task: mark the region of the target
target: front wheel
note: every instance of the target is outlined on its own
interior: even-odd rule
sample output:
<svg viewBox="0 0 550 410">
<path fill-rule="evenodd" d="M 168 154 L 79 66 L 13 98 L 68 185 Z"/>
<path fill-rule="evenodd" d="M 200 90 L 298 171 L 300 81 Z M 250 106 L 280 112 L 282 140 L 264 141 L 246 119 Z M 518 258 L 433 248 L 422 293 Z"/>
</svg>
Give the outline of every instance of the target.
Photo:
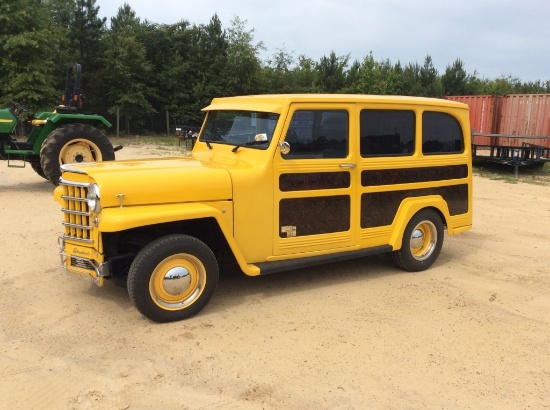
<svg viewBox="0 0 550 410">
<path fill-rule="evenodd" d="M 402 269 L 409 271 L 420 271 L 428 269 L 435 261 L 439 255 L 443 244 L 444 234 L 444 229 L 442 220 L 438 213 L 431 209 L 426 209 L 417 213 L 409 222 L 404 232 L 401 249 L 391 252 L 390 256 L 395 265 Z"/>
<path fill-rule="evenodd" d="M 140 313 L 152 320 L 158 322 L 169 322 L 185 319 L 198 313 L 208 302 L 211 298 L 217 285 L 219 276 L 218 264 L 214 255 L 208 246 L 194 237 L 176 234 L 163 237 L 151 242 L 140 251 L 134 260 L 129 270 L 127 284 L 130 298 Z"/>
<path fill-rule="evenodd" d="M 89 125 L 76 123 L 74 124 L 68 124 L 53 130 L 43 143 L 40 153 L 40 161 L 41 167 L 45 175 L 54 185 L 58 185 L 61 174 L 60 166 L 69 163 L 94 162 L 106 161 L 115 159 L 114 148 L 106 136 L 98 129 Z"/>
</svg>

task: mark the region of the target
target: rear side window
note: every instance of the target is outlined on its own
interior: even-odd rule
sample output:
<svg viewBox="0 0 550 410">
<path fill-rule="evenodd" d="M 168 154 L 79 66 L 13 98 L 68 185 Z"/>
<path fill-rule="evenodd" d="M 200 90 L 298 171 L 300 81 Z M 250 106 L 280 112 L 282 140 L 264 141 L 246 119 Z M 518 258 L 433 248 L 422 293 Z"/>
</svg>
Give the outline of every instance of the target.
<svg viewBox="0 0 550 410">
<path fill-rule="evenodd" d="M 425 111 L 422 116 L 422 150 L 423 154 L 443 154 L 460 153 L 464 151 L 464 144 L 462 131 L 459 122 L 452 116 L 445 113 Z"/>
<path fill-rule="evenodd" d="M 362 110 L 360 116 L 360 151 L 362 157 L 379 156 L 411 155 L 414 151 L 415 131 L 415 115 L 413 111 L 397 110 Z"/>
</svg>

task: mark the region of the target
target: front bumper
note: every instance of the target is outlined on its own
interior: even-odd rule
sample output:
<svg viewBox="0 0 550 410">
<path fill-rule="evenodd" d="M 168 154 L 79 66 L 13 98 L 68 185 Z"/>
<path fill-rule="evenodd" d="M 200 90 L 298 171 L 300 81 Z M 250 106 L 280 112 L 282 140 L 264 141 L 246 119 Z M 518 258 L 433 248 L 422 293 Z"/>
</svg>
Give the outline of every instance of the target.
<svg viewBox="0 0 550 410">
<path fill-rule="evenodd" d="M 103 286 L 105 277 L 111 276 L 111 263 L 103 261 L 103 255 L 96 251 L 95 249 L 67 242 L 64 237 L 59 237 L 58 244 L 60 251 L 61 267 L 73 273 L 90 277 L 93 282 L 100 287 Z"/>
</svg>

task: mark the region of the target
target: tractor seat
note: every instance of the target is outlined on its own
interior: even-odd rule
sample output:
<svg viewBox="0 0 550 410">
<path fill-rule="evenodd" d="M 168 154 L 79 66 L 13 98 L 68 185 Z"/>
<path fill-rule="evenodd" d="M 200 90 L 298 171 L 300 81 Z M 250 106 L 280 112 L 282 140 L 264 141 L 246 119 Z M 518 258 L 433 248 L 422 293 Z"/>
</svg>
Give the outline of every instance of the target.
<svg viewBox="0 0 550 410">
<path fill-rule="evenodd" d="M 68 106 L 57 106 L 55 109 L 56 112 L 60 114 L 75 114 L 77 113 L 77 109 L 76 107 Z"/>
</svg>

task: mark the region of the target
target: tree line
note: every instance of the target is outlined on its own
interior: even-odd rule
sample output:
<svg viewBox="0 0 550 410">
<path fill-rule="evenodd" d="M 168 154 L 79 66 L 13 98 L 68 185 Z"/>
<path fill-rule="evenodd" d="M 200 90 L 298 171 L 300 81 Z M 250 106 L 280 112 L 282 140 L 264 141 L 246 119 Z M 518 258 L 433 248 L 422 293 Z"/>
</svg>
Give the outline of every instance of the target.
<svg viewBox="0 0 550 410">
<path fill-rule="evenodd" d="M 128 4 L 124 4 L 110 20 L 98 17 L 99 8 L 94 0 L 3 0 L 0 4 L 0 30 L 2 54 L 0 64 L 1 104 L 6 107 L 12 99 L 35 111 L 50 110 L 59 103 L 65 84 L 65 72 L 72 63 L 82 64 L 85 111 L 106 116 L 112 121 L 117 111 L 121 116 L 125 133 L 159 132 L 166 129 L 166 111 L 172 124 L 200 125 L 203 116 L 200 110 L 215 97 L 224 96 L 271 93 L 351 93 L 442 97 L 448 95 L 550 93 L 550 80 L 526 82 L 510 75 L 492 79 L 480 78 L 477 72 L 467 73 L 460 57 L 447 66 L 441 75 L 434 66 L 431 56 L 426 56 L 423 63 L 392 63 L 389 59 L 377 61 L 371 52 L 361 60 L 351 60 L 350 55 L 338 55 L 333 51 L 316 61 L 303 54 L 296 56 L 284 47 L 276 50 L 270 57 L 262 59 L 261 55 L 267 51 L 263 43 L 254 41 L 254 29 L 248 29 L 246 21 L 235 16 L 226 29 L 215 13 L 207 24 L 193 24 L 183 19 L 175 24 L 159 24 L 140 19 Z"/>
</svg>

